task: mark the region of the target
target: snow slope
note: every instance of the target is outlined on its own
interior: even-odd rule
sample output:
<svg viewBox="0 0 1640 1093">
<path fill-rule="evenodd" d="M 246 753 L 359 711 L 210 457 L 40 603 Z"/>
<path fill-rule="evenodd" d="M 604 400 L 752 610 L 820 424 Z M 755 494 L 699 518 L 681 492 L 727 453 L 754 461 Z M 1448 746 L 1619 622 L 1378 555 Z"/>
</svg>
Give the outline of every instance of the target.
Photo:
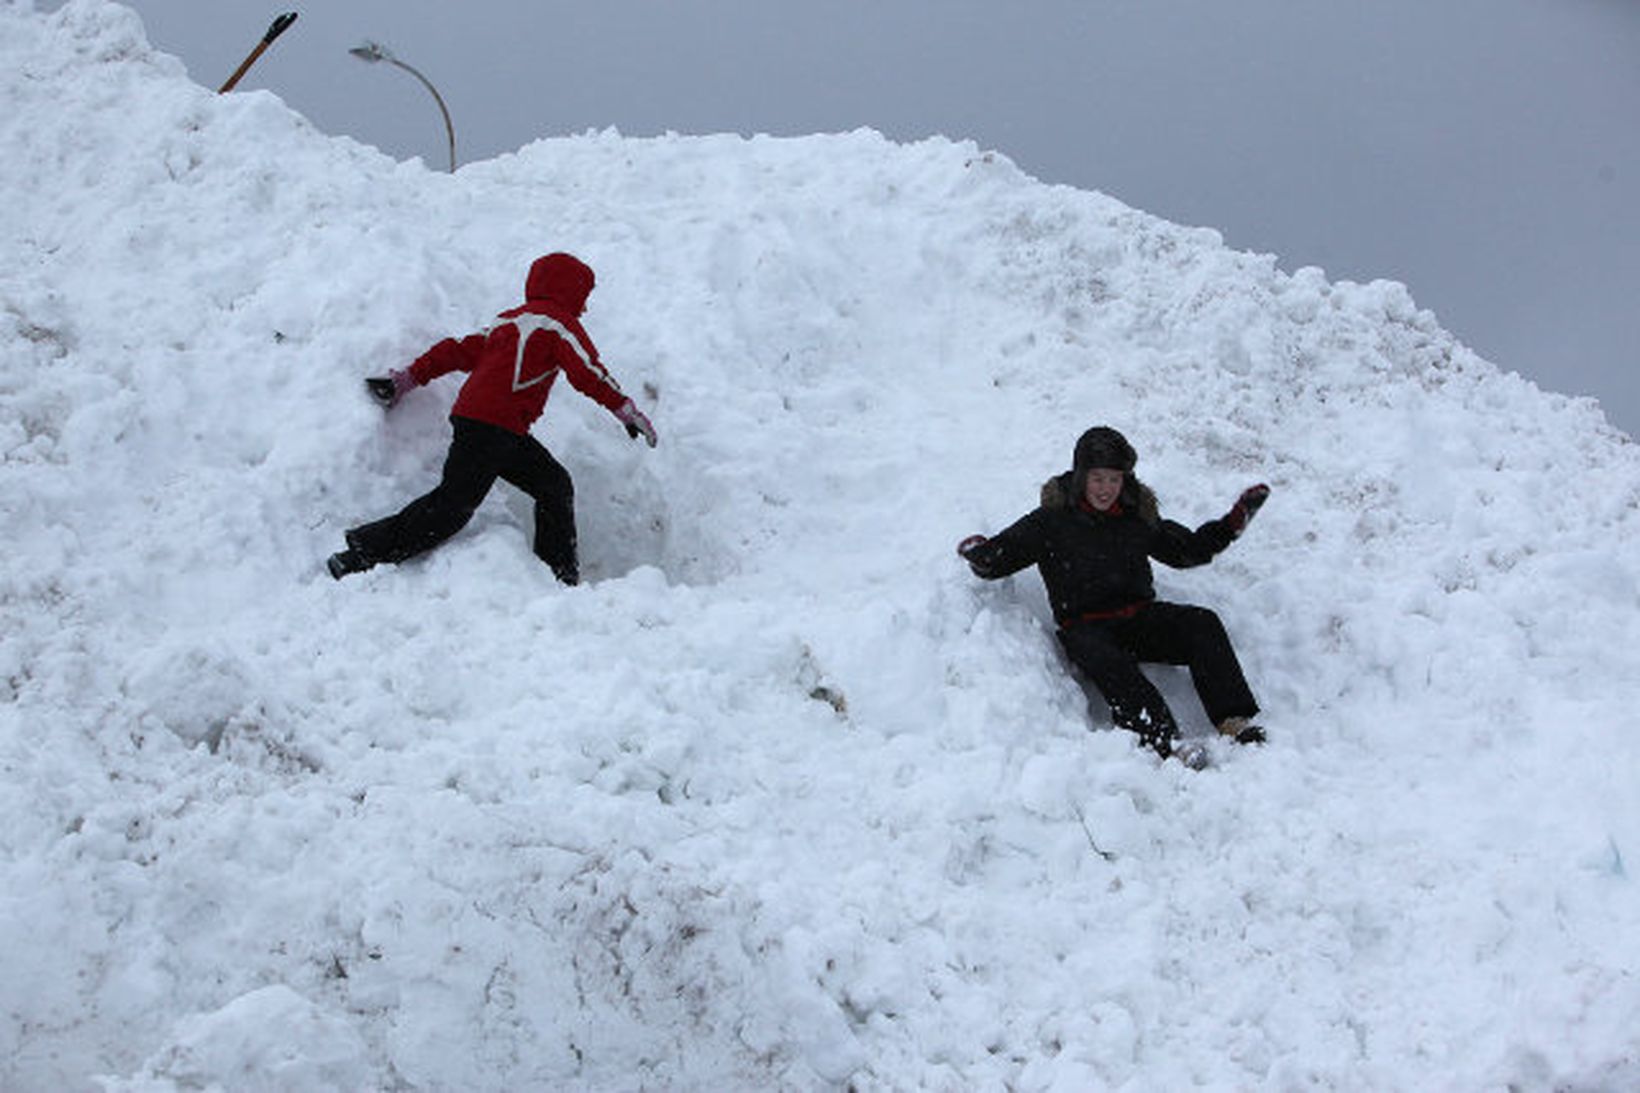
<svg viewBox="0 0 1640 1093">
<path fill-rule="evenodd" d="M 1475 357 L 1393 283 L 1334 284 L 1090 193 L 1038 184 L 999 156 L 944 139 L 897 146 L 868 131 L 791 140 L 584 134 L 443 174 L 319 133 L 266 92 L 216 97 L 148 45 L 133 12 L 102 0 L 72 0 L 55 15 L 0 4 L 0 515 L 0 1086 L 8 1090 L 339 1089 L 1614 1089 L 1640 1086 L 1640 905 L 1628 866 L 1639 846 L 1640 457 L 1590 403 L 1545 393 Z M 1063 670 L 1035 575 L 981 585 L 952 554 L 955 540 L 1022 515 L 1084 427 L 1101 421 L 1128 432 L 1169 516 L 1199 522 L 1262 479 L 1276 491 L 1250 532 L 1211 568 L 1158 574 L 1163 594 L 1221 609 L 1264 703 L 1272 744 L 1198 775 L 1137 752 Z M 320 565 L 350 523 L 391 511 L 437 477 L 455 384 L 442 380 L 383 417 L 358 382 L 515 302 L 530 258 L 572 249 L 599 271 L 587 327 L 662 434 L 651 452 L 565 386 L 536 430 L 577 476 L 586 586 L 562 590 L 527 550 L 528 507 L 503 486 L 460 537 L 426 559 L 335 584 Z M 1157 673 L 1195 732 L 1202 715 L 1177 672 Z"/>
</svg>

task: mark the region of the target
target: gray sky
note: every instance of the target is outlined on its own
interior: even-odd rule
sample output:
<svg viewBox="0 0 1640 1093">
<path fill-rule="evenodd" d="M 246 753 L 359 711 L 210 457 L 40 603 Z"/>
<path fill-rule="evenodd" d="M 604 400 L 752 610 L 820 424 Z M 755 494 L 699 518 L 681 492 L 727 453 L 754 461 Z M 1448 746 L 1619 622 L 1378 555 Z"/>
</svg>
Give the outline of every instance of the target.
<svg viewBox="0 0 1640 1093">
<path fill-rule="evenodd" d="M 512 150 L 537 137 L 612 126 L 629 135 L 732 132 L 792 135 L 869 126 L 899 140 L 942 134 L 1003 152 L 1036 178 L 1103 191 L 1168 220 L 1217 228 L 1232 247 L 1275 254 L 1283 269 L 1320 265 L 1332 280 L 1396 279 L 1481 355 L 1552 390 L 1597 396 L 1616 425 L 1640 436 L 1640 209 L 1640 2 L 1618 0 L 841 0 L 800 5 L 773 0 L 587 0 L 576 4 L 499 0 L 349 0 L 314 9 L 241 0 L 131 0 L 155 45 L 180 57 L 199 84 L 219 86 L 281 10 L 301 13 L 240 86 L 271 89 L 320 127 L 441 168 L 447 164 L 445 130 L 432 97 L 406 72 L 349 58 L 347 48 L 375 38 L 431 79 L 451 109 L 462 163 Z"/>
</svg>

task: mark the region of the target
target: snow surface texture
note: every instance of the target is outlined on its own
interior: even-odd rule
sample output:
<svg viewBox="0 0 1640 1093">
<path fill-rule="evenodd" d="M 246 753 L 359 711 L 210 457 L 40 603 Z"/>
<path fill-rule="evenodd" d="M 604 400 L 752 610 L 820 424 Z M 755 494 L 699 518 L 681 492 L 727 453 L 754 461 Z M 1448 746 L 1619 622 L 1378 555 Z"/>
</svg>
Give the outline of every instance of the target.
<svg viewBox="0 0 1640 1093">
<path fill-rule="evenodd" d="M 579 135 L 446 174 L 319 133 L 266 92 L 216 96 L 148 45 L 134 13 L 100 0 L 74 0 L 53 16 L 0 5 L 0 449 L 5 558 L 0 594 L 0 1086 L 8 1090 L 337 1089 L 1596 1089 L 1640 1086 L 1640 905 L 1628 864 L 1640 851 L 1639 457 L 1591 403 L 1547 394 L 1475 357 L 1393 283 L 1335 284 L 1086 192 L 1037 184 L 1001 157 L 943 139 L 897 146 L 868 131 L 795 140 Z M 952 545 L 1022 515 L 1087 425 L 1126 430 L 1168 515 L 1195 524 L 1262 479 L 1276 492 L 1246 536 L 1209 569 L 1158 573 L 1163 594 L 1221 610 L 1265 705 L 1272 743 L 1197 774 L 1139 752 L 1065 671 L 1034 573 L 990 585 L 971 578 Z M 599 272 L 587 326 L 662 435 L 652 452 L 564 385 L 537 430 L 577 477 L 586 586 L 562 590 L 528 550 L 528 507 L 501 486 L 463 534 L 426 559 L 334 583 L 320 565 L 350 523 L 390 512 L 436 480 L 455 382 L 436 382 L 384 417 L 359 382 L 516 302 L 528 261 L 553 248 L 578 252 Z M 1156 673 L 1193 733 L 1206 728 L 1184 679 Z"/>
</svg>

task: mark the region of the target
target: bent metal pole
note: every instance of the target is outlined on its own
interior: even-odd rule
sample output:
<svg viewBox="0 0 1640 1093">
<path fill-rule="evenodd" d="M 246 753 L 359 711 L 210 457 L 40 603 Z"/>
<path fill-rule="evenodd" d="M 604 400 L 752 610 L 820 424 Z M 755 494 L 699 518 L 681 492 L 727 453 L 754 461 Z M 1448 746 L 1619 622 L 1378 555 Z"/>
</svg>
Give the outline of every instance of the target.
<svg viewBox="0 0 1640 1093">
<path fill-rule="evenodd" d="M 449 111 L 441 95 L 429 79 L 417 69 L 399 59 L 383 45 L 374 41 L 367 41 L 362 45 L 348 50 L 349 54 L 367 63 L 385 61 L 411 74 L 430 92 L 441 113 L 447 133 L 450 172 L 454 173 L 457 168 L 454 127 Z"/>
</svg>

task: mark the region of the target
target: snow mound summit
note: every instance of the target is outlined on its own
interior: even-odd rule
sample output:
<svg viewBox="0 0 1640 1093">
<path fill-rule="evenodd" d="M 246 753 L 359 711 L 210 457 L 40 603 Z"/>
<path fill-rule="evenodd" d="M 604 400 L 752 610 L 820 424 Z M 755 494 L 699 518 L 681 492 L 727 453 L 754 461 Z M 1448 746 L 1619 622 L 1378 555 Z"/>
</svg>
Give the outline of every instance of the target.
<svg viewBox="0 0 1640 1093">
<path fill-rule="evenodd" d="M 1640 458 L 1588 403 L 1547 394 L 1475 357 L 1395 284 L 1335 284 L 1090 193 L 1038 184 L 997 155 L 944 139 L 897 146 L 868 131 L 797 139 L 580 135 L 440 174 L 319 133 L 266 92 L 215 96 L 150 47 L 133 12 L 101 0 L 73 0 L 53 15 L 0 6 L 0 507 L 7 535 L 0 599 L 0 1079 L 4 1089 L 391 1088 L 1614 1088 L 1640 1084 L 1640 905 L 1636 899 Z M 1220 513 L 1252 481 L 1275 489 L 1249 533 L 1209 569 L 1158 573 L 1163 594 L 1220 610 L 1265 707 L 1272 743 L 1198 775 L 1138 753 L 1065 672 L 1034 575 L 981 586 L 951 553 L 957 538 L 1012 521 L 1096 422 L 1123 429 L 1168 514 L 1190 524 Z M 321 564 L 350 523 L 389 512 L 436 480 L 455 384 L 441 380 L 383 416 L 359 382 L 516 302 L 532 257 L 573 250 L 599 273 L 586 326 L 662 435 L 653 452 L 565 387 L 536 431 L 576 476 L 585 586 L 565 591 L 529 552 L 523 500 L 500 486 L 464 533 L 427 559 L 332 583 Z M 1200 720 L 1186 680 L 1158 673 L 1183 718 Z"/>
</svg>

